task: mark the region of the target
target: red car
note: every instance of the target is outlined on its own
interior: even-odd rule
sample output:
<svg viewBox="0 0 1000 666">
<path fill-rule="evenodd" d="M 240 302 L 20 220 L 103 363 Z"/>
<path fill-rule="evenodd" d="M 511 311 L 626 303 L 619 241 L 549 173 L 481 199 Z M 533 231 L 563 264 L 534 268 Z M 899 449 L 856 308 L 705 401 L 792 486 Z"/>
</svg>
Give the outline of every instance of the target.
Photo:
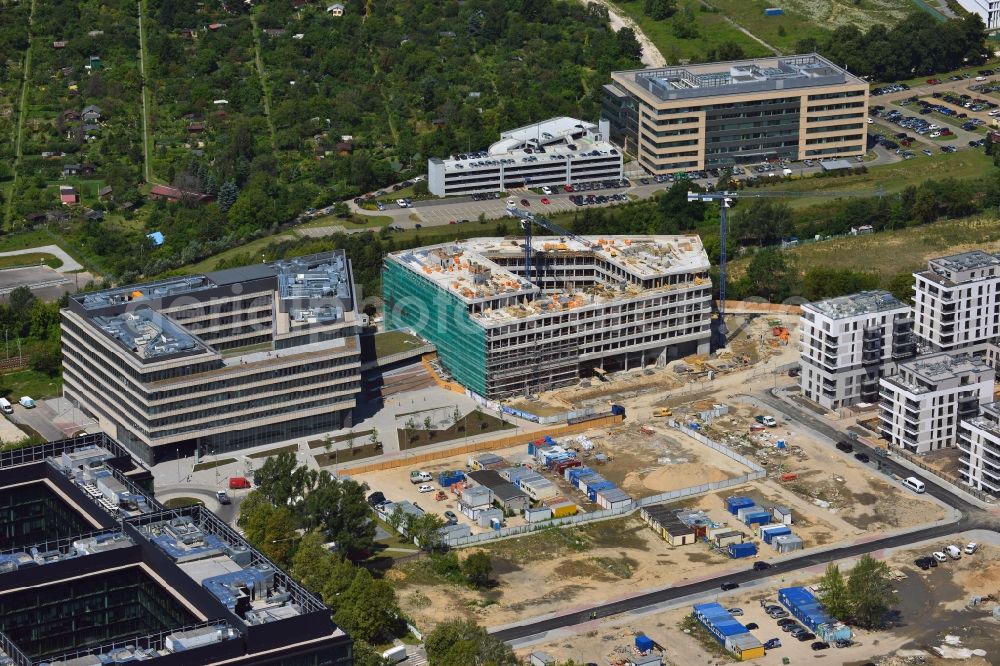
<svg viewBox="0 0 1000 666">
<path fill-rule="evenodd" d="M 547 198 L 543 198 L 539 201 L 543 204 L 547 205 L 551 203 L 549 199 Z"/>
<path fill-rule="evenodd" d="M 563 189 L 567 192 L 573 192 L 574 190 L 573 186 L 569 184 L 565 184 Z"/>
<path fill-rule="evenodd" d="M 934 85 L 941 83 L 942 82 L 938 79 L 936 78 L 932 78 L 927 80 L 928 85 L 929 84 Z"/>
</svg>

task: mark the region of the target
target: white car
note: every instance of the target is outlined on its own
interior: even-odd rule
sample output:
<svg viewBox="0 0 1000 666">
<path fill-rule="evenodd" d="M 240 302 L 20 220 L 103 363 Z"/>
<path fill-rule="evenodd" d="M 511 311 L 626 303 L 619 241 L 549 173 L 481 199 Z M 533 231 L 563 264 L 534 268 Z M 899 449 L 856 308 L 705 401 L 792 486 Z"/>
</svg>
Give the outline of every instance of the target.
<svg viewBox="0 0 1000 666">
<path fill-rule="evenodd" d="M 868 124 L 872 124 L 874 123 L 874 119 L 870 117 L 867 120 Z"/>
<path fill-rule="evenodd" d="M 940 132 L 936 131 L 935 131 L 930 134 L 930 138 L 937 138 L 940 136 Z"/>
<path fill-rule="evenodd" d="M 552 191 L 551 187 L 546 186 L 542 188 L 542 190 L 543 194 L 548 195 L 552 195 L 553 193 L 553 189 Z"/>
<path fill-rule="evenodd" d="M 418 490 L 421 494 L 422 493 L 432 492 L 435 489 L 429 484 L 424 484 L 419 486 Z"/>
<path fill-rule="evenodd" d="M 979 549 L 979 544 L 975 542 L 970 542 L 965 546 L 964 553 L 968 555 L 974 554 Z"/>
<path fill-rule="evenodd" d="M 947 562 L 949 557 L 943 552 L 938 551 L 932 553 L 933 558 L 940 563 Z"/>
</svg>

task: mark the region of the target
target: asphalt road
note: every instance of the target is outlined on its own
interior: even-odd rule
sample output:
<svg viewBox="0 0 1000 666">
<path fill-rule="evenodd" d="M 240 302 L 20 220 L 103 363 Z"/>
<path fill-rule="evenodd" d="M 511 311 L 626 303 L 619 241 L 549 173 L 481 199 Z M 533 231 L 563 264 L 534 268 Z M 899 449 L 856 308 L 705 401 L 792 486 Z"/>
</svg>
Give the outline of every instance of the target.
<svg viewBox="0 0 1000 666">
<path fill-rule="evenodd" d="M 972 529 L 996 529 L 996 522 L 978 507 L 970 503 L 929 479 L 914 473 L 890 460 L 879 458 L 892 471 L 903 476 L 915 476 L 925 482 L 926 492 L 962 512 L 962 517 L 956 521 L 903 534 L 787 559 L 776 563 L 768 570 L 754 571 L 751 563 L 746 571 L 680 586 L 654 591 L 624 600 L 596 606 L 561 615 L 491 632 L 494 637 L 507 642 L 539 635 L 553 630 L 584 623 L 596 618 L 605 617 L 639 609 L 695 594 L 718 590 L 723 582 L 744 583 L 806 568 L 887 548 L 895 548 Z M 792 406 L 769 393 L 747 396 L 766 405 L 775 412 L 802 424 L 830 440 L 830 446 L 845 438 L 843 434 L 806 410 Z M 862 444 L 853 443 L 856 452 L 865 451 L 876 461 L 875 453 Z"/>
</svg>

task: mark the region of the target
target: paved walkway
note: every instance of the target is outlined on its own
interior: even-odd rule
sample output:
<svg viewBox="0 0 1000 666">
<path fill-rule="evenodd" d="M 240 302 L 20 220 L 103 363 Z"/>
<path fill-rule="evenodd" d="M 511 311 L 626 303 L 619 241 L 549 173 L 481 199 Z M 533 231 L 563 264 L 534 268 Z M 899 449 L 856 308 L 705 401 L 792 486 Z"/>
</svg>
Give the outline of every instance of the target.
<svg viewBox="0 0 1000 666">
<path fill-rule="evenodd" d="M 47 253 L 55 256 L 63 262 L 61 267 L 54 269 L 63 273 L 83 270 L 84 267 L 80 264 L 61 248 L 56 245 L 47 245 L 38 247 L 4 252 L 0 252 L 0 257 L 13 256 L 36 253 Z"/>
</svg>

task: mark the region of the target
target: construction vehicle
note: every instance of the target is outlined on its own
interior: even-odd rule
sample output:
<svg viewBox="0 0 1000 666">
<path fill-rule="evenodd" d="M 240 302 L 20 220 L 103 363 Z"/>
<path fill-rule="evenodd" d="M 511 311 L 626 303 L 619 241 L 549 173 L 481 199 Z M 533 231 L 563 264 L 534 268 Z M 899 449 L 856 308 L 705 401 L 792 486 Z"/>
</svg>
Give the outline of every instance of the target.
<svg viewBox="0 0 1000 666">
<path fill-rule="evenodd" d="M 669 408 L 658 408 L 653 411 L 653 417 L 667 417 L 672 416 L 672 410 Z"/>
</svg>

